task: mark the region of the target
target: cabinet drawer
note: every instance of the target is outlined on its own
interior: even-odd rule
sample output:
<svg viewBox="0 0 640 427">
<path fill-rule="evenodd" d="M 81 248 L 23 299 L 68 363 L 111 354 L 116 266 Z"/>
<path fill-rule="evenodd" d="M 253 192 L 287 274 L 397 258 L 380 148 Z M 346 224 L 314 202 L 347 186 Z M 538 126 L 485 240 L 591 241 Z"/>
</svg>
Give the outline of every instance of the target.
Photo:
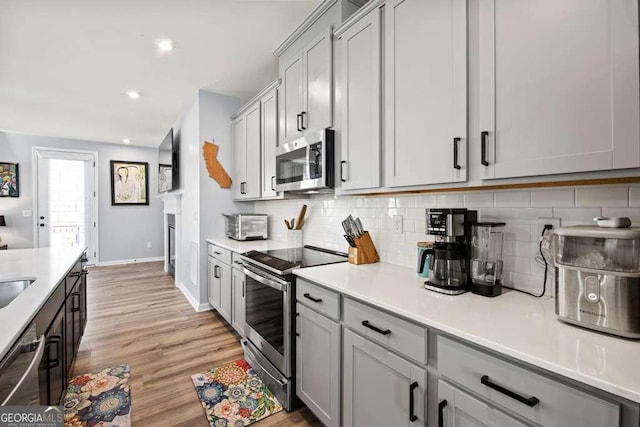
<svg viewBox="0 0 640 427">
<path fill-rule="evenodd" d="M 208 255 L 213 257 L 222 262 L 228 264 L 226 265 L 231 265 L 232 259 L 232 252 L 228 250 L 212 244 L 208 244 Z"/>
<path fill-rule="evenodd" d="M 339 294 L 311 283 L 302 279 L 297 279 L 296 284 L 296 297 L 297 301 L 334 320 L 339 321 L 340 319 L 340 296 Z"/>
<path fill-rule="evenodd" d="M 344 325 L 358 332 L 372 340 L 385 345 L 423 364 L 427 364 L 427 332 L 425 328 L 350 299 L 344 298 Z"/>
<path fill-rule="evenodd" d="M 233 252 L 232 251 L 231 256 L 232 264 L 231 264 L 234 269 L 238 269 L 242 271 L 242 261 L 239 253 Z"/>
<path fill-rule="evenodd" d="M 482 396 L 489 401 L 503 406 L 528 419 L 548 427 L 560 427 L 572 425 L 584 427 L 593 426 L 620 426 L 620 407 L 616 404 L 568 386 L 552 379 L 467 346 L 461 343 L 439 336 L 437 353 L 438 369 L 441 375 Z"/>
</svg>

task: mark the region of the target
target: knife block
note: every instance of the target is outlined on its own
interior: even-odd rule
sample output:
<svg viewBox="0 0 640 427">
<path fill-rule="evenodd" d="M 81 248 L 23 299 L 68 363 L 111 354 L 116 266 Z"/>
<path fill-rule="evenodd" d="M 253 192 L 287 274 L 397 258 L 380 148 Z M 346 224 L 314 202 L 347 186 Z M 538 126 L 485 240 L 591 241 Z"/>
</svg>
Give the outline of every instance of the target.
<svg viewBox="0 0 640 427">
<path fill-rule="evenodd" d="M 349 247 L 348 258 L 348 262 L 352 264 L 366 264 L 379 262 L 380 260 L 379 255 L 367 230 L 364 234 L 355 240 L 356 247 Z"/>
</svg>

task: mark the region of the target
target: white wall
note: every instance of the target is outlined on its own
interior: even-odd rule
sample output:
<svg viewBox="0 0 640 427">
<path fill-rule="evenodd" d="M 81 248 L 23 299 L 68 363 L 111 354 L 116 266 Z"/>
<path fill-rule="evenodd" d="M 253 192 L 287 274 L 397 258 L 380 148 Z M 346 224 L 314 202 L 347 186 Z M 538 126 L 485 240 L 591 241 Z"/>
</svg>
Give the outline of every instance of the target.
<svg viewBox="0 0 640 427">
<path fill-rule="evenodd" d="M 541 291 L 544 268 L 535 261 L 539 242 L 538 217 L 560 218 L 563 226 L 593 224 L 592 218 L 599 216 L 629 216 L 635 224 L 640 225 L 640 185 L 611 186 L 521 191 L 450 193 L 434 195 L 416 195 L 380 197 L 315 197 L 310 200 L 269 201 L 255 202 L 255 212 L 269 214 L 270 237 L 276 240 L 286 241 L 284 219 L 296 216 L 300 206 L 306 202 L 309 208 L 303 231 L 304 243 L 347 252 L 347 247 L 340 222 L 349 214 L 362 219 L 365 228 L 369 229 L 382 261 L 416 268 L 416 242 L 428 240 L 425 234 L 425 209 L 439 207 L 478 209 L 481 221 L 506 221 L 504 249 L 504 284 L 535 292 Z M 392 231 L 391 215 L 403 215 L 403 233 L 397 234 Z M 553 292 L 553 277 L 550 272 L 546 290 Z"/>
<path fill-rule="evenodd" d="M 33 146 L 93 151 L 98 153 L 99 236 L 99 262 L 105 262 L 158 257 L 163 255 L 162 204 L 155 197 L 157 193 L 157 149 L 95 142 L 0 132 L 0 162 L 19 162 L 20 198 L 0 198 L 0 214 L 5 216 L 8 226 L 0 230 L 3 240 L 12 248 L 31 248 L 33 244 L 33 218 L 22 216 L 22 210 L 33 210 Z M 149 163 L 149 206 L 111 206 L 110 191 L 110 160 L 140 161 Z M 148 241 L 153 245 L 150 249 L 145 246 Z"/>
</svg>

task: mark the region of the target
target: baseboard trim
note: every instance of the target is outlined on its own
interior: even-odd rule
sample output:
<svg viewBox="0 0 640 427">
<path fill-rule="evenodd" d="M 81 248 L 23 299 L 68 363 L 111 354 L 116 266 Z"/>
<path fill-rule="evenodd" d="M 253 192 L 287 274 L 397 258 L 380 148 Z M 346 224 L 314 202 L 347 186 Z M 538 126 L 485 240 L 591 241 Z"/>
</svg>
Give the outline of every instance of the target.
<svg viewBox="0 0 640 427">
<path fill-rule="evenodd" d="M 196 312 L 200 312 L 212 310 L 211 305 L 207 302 L 203 303 L 199 303 L 190 293 L 182 283 L 178 283 L 177 286 L 181 291 L 185 297 L 192 306 Z"/>
<path fill-rule="evenodd" d="M 139 263 L 162 261 L 164 260 L 164 256 L 160 256 L 158 257 L 141 258 L 131 259 L 119 260 L 99 262 L 98 261 L 97 266 L 108 266 L 121 265 Z"/>
</svg>

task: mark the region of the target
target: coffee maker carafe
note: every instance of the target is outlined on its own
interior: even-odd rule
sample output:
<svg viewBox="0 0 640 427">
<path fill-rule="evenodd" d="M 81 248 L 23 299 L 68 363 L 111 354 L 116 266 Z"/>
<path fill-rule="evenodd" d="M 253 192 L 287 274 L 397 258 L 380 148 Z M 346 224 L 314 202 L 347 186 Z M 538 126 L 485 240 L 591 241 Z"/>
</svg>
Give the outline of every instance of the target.
<svg viewBox="0 0 640 427">
<path fill-rule="evenodd" d="M 469 273 L 470 269 L 469 256 L 471 237 L 471 228 L 477 221 L 477 211 L 472 211 L 465 209 L 426 209 L 426 234 L 436 236 L 436 240 L 429 254 L 431 258 L 429 273 L 429 280 L 425 282 L 425 288 L 438 292 L 451 295 L 457 295 L 467 292 L 470 288 L 470 280 Z"/>
</svg>

